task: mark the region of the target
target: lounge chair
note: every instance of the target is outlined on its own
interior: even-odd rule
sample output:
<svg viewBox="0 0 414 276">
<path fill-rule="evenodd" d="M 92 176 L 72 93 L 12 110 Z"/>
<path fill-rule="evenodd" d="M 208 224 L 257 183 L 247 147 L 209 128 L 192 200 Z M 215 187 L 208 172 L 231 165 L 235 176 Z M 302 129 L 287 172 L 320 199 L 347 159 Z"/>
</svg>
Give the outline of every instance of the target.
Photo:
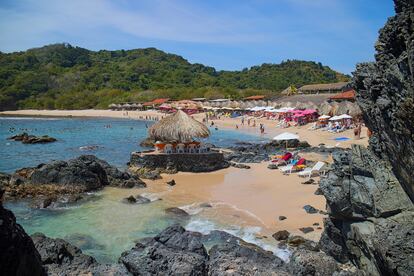
<svg viewBox="0 0 414 276">
<path fill-rule="evenodd" d="M 307 161 L 303 158 L 300 158 L 300 159 L 286 166 L 282 167 L 279 168 L 282 173 L 285 174 L 291 174 L 293 170 L 294 171 L 299 170 L 299 167 L 305 165 L 303 164 Z"/>
<path fill-rule="evenodd" d="M 166 144 L 164 148 L 164 153 L 168 154 L 172 154 L 173 152 L 173 148 L 172 144 Z"/>
<path fill-rule="evenodd" d="M 177 153 L 185 153 L 185 145 L 181 143 L 177 145 L 176 150 Z"/>
<path fill-rule="evenodd" d="M 306 168 L 302 171 L 297 174 L 301 177 L 307 177 L 311 178 L 313 174 L 314 173 L 318 173 L 319 175 L 323 175 L 324 173 L 324 171 L 323 170 L 321 174 L 321 170 L 325 164 L 324 162 L 319 161 L 311 168 Z"/>
<path fill-rule="evenodd" d="M 285 164 L 286 166 L 288 163 L 288 162 L 292 157 L 293 156 L 292 153 L 288 152 L 279 159 L 277 160 L 273 160 L 272 163 L 273 161 L 279 165 Z"/>
</svg>

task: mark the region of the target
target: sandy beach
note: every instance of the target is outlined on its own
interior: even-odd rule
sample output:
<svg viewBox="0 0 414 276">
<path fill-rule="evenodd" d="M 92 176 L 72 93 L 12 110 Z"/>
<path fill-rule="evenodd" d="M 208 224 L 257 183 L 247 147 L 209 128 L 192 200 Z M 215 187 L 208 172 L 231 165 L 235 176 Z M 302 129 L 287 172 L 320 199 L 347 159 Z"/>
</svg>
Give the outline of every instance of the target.
<svg viewBox="0 0 414 276">
<path fill-rule="evenodd" d="M 242 126 L 240 118 L 227 118 L 222 115 L 221 119 L 213 120 L 215 125 L 219 129 L 231 129 L 236 130 L 236 125 L 239 125 L 237 130 L 256 135 L 260 135 L 259 126 L 261 122 L 265 127 L 265 132 L 263 136 L 270 139 L 279 134 L 285 132 L 290 132 L 298 134 L 301 140 L 307 141 L 312 146 L 317 146 L 322 143 L 329 147 L 340 147 L 347 148 L 354 144 L 368 146 L 367 130 L 366 126 L 362 128 L 361 139 L 355 141 L 353 130 L 349 130 L 339 133 L 331 133 L 326 131 L 316 130 L 309 130 L 311 124 L 298 127 L 291 127 L 283 129 L 276 127 L 277 122 L 264 118 L 256 119 L 256 127 Z M 141 120 L 147 117 L 152 118 L 161 118 L 168 115 L 157 111 L 123 111 L 101 110 L 90 109 L 86 110 L 27 110 L 5 111 L 0 112 L 0 115 L 7 116 L 52 116 L 65 117 L 69 116 L 78 117 L 101 117 L 124 118 Z M 194 114 L 193 117 L 200 121 L 205 117 L 204 113 Z M 346 141 L 337 141 L 333 139 L 343 136 L 350 139 Z"/>
<path fill-rule="evenodd" d="M 313 195 L 318 185 L 308 185 L 300 184 L 305 180 L 294 174 L 287 176 L 282 174 L 277 170 L 267 170 L 267 163 L 251 164 L 250 170 L 230 168 L 210 173 L 180 173 L 172 175 L 164 175 L 162 180 L 150 181 L 145 193 L 163 194 L 163 200 L 167 200 L 172 206 L 190 208 L 197 207 L 200 203 L 207 202 L 214 207 L 203 211 L 203 215 L 228 224 L 233 224 L 241 226 L 258 226 L 262 228 L 261 234 L 268 236 L 276 231 L 285 229 L 296 234 L 302 234 L 298 228 L 313 226 L 315 231 L 305 235 L 309 239 L 317 240 L 320 236 L 322 230 L 312 224 L 317 223 L 322 226 L 323 214 L 307 214 L 302 206 L 309 204 L 318 209 L 325 210 L 325 200 L 323 196 Z M 302 140 L 308 141 L 312 146 L 317 146 L 322 143 L 329 147 L 337 146 L 342 147 L 348 147 L 353 143 L 367 145 L 366 130 L 364 128 L 361 140 L 354 140 L 352 130 L 336 134 L 318 130 L 309 130 L 309 125 L 280 129 L 275 127 L 276 122 L 265 119 L 257 119 L 255 124 L 264 123 L 266 131 L 264 137 L 271 138 L 280 133 L 287 131 L 298 134 Z M 20 110 L 0 113 L 9 116 L 64 116 L 125 118 L 134 119 L 157 118 L 161 119 L 165 114 L 154 111 L 128 111 L 127 115 L 125 111 L 95 110 Z M 224 118 L 213 122 L 219 129 L 235 129 L 235 124 L 239 126 L 238 130 L 260 136 L 258 127 L 241 126 L 240 119 Z M 314 161 L 327 161 L 316 154 L 309 154 L 303 157 Z M 121 190 L 113 193 L 119 197 L 130 195 L 130 191 Z M 347 137 L 351 139 L 342 143 L 332 140 L 336 137 Z M 168 187 L 165 182 L 173 179 L 178 183 L 172 188 Z M 205 114 L 195 114 L 195 118 L 201 121 Z M 278 216 L 285 216 L 289 218 L 283 221 L 278 220 Z"/>
</svg>

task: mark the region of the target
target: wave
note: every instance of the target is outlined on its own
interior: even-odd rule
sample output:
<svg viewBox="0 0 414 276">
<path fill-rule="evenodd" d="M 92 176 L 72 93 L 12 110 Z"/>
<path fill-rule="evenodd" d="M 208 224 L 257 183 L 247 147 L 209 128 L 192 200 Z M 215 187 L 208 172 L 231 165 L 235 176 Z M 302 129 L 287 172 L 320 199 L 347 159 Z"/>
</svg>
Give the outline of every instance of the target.
<svg viewBox="0 0 414 276">
<path fill-rule="evenodd" d="M 196 203 L 198 202 L 192 204 L 181 206 L 178 207 L 186 212 L 191 215 L 195 215 L 198 214 L 203 211 L 203 207 L 200 207 L 200 203 Z"/>
<path fill-rule="evenodd" d="M 254 244 L 267 251 L 271 252 L 278 257 L 285 261 L 288 261 L 290 256 L 291 256 L 292 252 L 287 249 L 279 249 L 276 243 L 265 242 L 266 240 L 256 238 L 260 235 L 262 228 L 258 226 L 254 226 L 244 227 L 237 226 L 221 227 L 209 220 L 197 218 L 198 219 L 193 219 L 187 223 L 186 227 L 185 225 L 186 230 L 191 231 L 198 232 L 208 236 L 212 231 L 217 230 L 226 232 L 243 240 L 249 243 Z"/>
</svg>

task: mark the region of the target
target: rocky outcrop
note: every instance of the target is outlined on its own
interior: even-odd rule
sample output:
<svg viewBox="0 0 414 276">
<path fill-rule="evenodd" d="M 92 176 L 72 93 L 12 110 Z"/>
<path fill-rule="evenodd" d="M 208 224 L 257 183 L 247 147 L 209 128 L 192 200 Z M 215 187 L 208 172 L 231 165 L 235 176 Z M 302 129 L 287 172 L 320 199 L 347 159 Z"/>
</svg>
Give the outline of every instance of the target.
<svg viewBox="0 0 414 276">
<path fill-rule="evenodd" d="M 2 192 L 0 190 L 0 268 L 0 275 L 16 275 L 29 276 L 46 275 L 42 265 L 40 256 L 35 247 L 31 239 L 20 225 L 16 223 L 16 219 L 14 215 L 11 211 L 4 209 L 1 203 Z"/>
<path fill-rule="evenodd" d="M 144 243 L 137 243 L 135 247 L 130 250 L 123 253 L 119 260 L 129 271 L 135 275 L 207 275 L 207 262 L 208 258 L 207 253 L 201 241 L 201 234 L 186 231 L 181 227 L 177 225 L 168 228 L 152 239 Z"/>
<path fill-rule="evenodd" d="M 44 143 L 48 143 L 57 141 L 57 139 L 46 135 L 40 136 L 30 135 L 25 132 L 24 133 L 12 136 L 6 139 L 17 141 L 21 141 L 24 144 L 31 144 Z"/>
<path fill-rule="evenodd" d="M 396 16 L 390 18 L 385 26 L 381 29 L 379 38 L 376 44 L 376 62 L 360 64 L 354 74 L 353 85 L 357 92 L 357 101 L 362 110 L 365 123 L 372 132 L 370 140 L 370 147 L 377 156 L 385 160 L 389 160 L 394 173 L 413 202 L 414 200 L 414 93 L 414 23 L 413 17 L 414 5 L 412 0 L 395 0 Z"/>
<path fill-rule="evenodd" d="M 82 155 L 80 157 L 66 161 L 56 161 L 46 164 L 41 164 L 33 168 L 24 168 L 17 171 L 13 175 L 2 174 L 1 178 L 1 182 L 6 191 L 6 198 L 18 199 L 23 198 L 31 198 L 42 201 L 37 205 L 42 206 L 48 203 L 46 207 L 55 201 L 60 201 L 63 203 L 69 203 L 80 199 L 79 195 L 84 192 L 97 190 L 109 185 L 123 188 L 142 187 L 146 187 L 146 184 L 136 176 L 129 173 L 120 171 L 116 167 L 109 165 L 106 161 L 99 159 L 92 155 Z"/>
<path fill-rule="evenodd" d="M 95 275 L 128 275 L 129 273 L 123 265 L 119 264 L 106 265 L 104 264 L 99 264 L 93 257 L 83 254 L 81 250 L 62 239 L 51 239 L 39 233 L 37 233 L 31 236 L 38 252 L 41 257 L 41 261 L 48 275 L 84 275 L 88 274 Z"/>
<path fill-rule="evenodd" d="M 380 33 L 379 39 L 376 45 L 376 63 L 359 64 L 354 74 L 353 85 L 357 93 L 357 102 L 362 110 L 365 123 L 372 132 L 367 149 L 355 145 L 351 152 L 335 153 L 333 166 L 327 177 L 320 182 L 320 190 L 327 200 L 329 218 L 325 219 L 325 229 L 319 244 L 322 249 L 339 261 L 344 262 L 350 260 L 368 275 L 414 275 L 414 223 L 414 169 L 414 81 L 413 76 L 414 54 L 414 2 L 410 0 L 395 0 L 396 16 L 390 18 Z"/>
<path fill-rule="evenodd" d="M 157 170 L 164 173 L 175 173 L 179 171 L 188 172 L 209 172 L 229 167 L 229 163 L 225 161 L 222 153 L 217 152 L 201 153 L 193 154 L 187 153 L 165 154 L 146 154 L 137 152 L 132 154 L 129 163 L 132 168 L 138 168 L 145 171 L 153 171 Z"/>
</svg>

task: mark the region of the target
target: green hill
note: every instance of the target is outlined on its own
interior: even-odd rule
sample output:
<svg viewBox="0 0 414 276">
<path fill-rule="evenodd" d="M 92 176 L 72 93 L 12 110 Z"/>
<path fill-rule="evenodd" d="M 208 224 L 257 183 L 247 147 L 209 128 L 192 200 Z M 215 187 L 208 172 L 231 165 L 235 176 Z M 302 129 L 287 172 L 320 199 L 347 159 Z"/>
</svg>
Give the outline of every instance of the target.
<svg viewBox="0 0 414 276">
<path fill-rule="evenodd" d="M 239 98 L 255 94 L 275 95 L 290 85 L 300 86 L 305 84 L 334 82 L 348 80 L 348 76 L 336 72 L 320 63 L 306 61 L 290 60 L 277 64 L 264 64 L 239 71 L 217 71 L 213 68 L 199 64 L 192 64 L 180 56 L 163 52 L 154 48 L 110 51 L 92 51 L 67 44 L 54 44 L 21 52 L 9 53 L 0 53 L 0 110 L 30 108 L 64 109 L 97 108 L 106 108 L 109 103 L 116 102 L 150 100 L 157 97 L 169 97 L 175 99 L 202 97 L 210 98 L 223 97 Z"/>
</svg>

